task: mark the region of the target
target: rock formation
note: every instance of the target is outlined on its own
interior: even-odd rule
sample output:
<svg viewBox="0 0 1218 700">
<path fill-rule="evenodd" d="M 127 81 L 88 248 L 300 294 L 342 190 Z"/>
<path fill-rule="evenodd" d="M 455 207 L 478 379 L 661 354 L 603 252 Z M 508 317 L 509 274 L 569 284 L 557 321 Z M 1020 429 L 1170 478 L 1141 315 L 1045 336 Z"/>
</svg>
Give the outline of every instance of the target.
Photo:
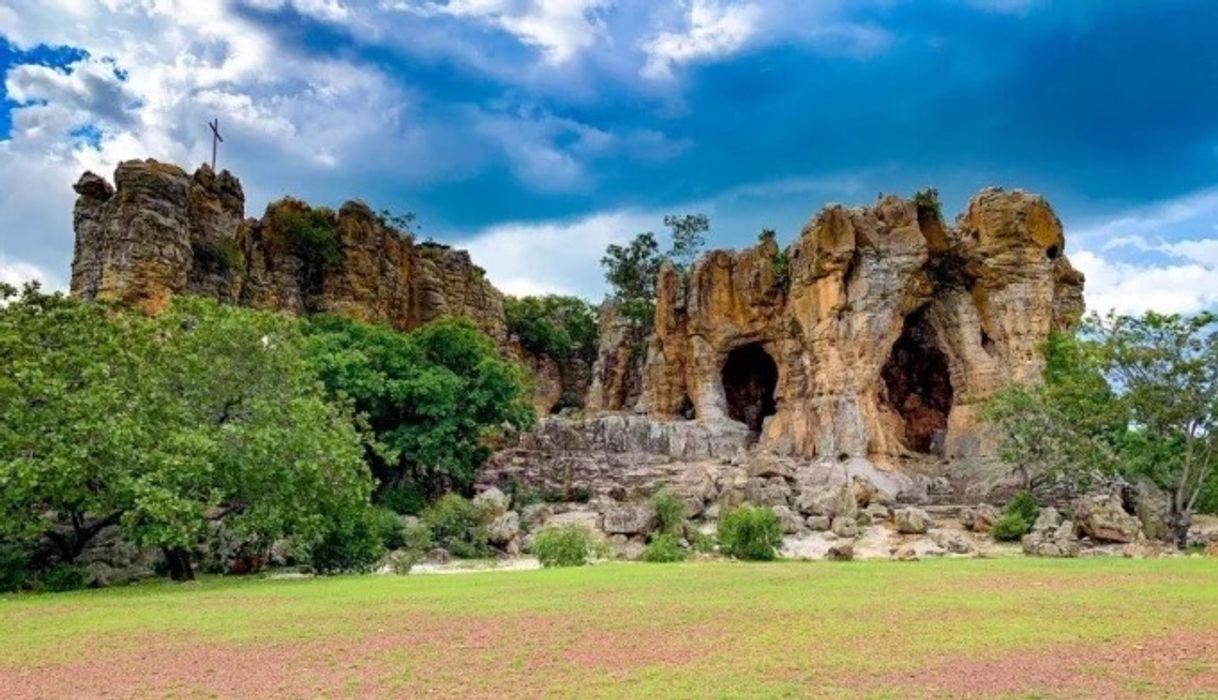
<svg viewBox="0 0 1218 700">
<path fill-rule="evenodd" d="M 670 265 L 663 268 L 658 282 L 654 334 L 644 342 L 627 328 L 610 327 L 604 335 L 588 404 L 590 410 L 627 410 L 673 420 L 689 418 L 712 423 L 730 420 L 752 429 L 763 449 L 806 457 L 866 456 L 883 462 L 906 456 L 969 457 L 985 451 L 984 431 L 979 427 L 978 409 L 982 401 L 1004 383 L 1037 381 L 1044 364 L 1039 348 L 1051 330 L 1071 327 L 1083 312 L 1082 276 L 1066 261 L 1061 223 L 1043 198 L 1019 191 L 986 190 L 975 196 L 951 228 L 942 221 L 935 198 L 925 195 L 910 201 L 887 195 L 869 208 L 829 207 L 811 220 L 795 243 L 782 252 L 771 237 L 740 252 L 712 251 L 696 263 L 686 279 Z"/>
<path fill-rule="evenodd" d="M 245 219 L 242 185 L 226 171 L 215 174 L 205 164 L 191 176 L 176 166 L 150 160 L 124 162 L 116 169 L 114 188 L 94 173 L 85 173 L 74 187 L 79 195 L 75 208 L 76 245 L 71 278 L 71 292 L 84 298 L 121 301 L 155 313 L 176 293 L 207 295 L 226 302 L 295 313 L 335 312 L 360 320 L 386 323 L 403 331 L 443 315 L 466 315 L 502 345 L 506 339 L 502 297 L 464 252 L 433 243 L 419 243 L 388 225 L 362 202 L 347 202 L 336 212 L 287 198 L 271 204 L 261 219 Z"/>
</svg>

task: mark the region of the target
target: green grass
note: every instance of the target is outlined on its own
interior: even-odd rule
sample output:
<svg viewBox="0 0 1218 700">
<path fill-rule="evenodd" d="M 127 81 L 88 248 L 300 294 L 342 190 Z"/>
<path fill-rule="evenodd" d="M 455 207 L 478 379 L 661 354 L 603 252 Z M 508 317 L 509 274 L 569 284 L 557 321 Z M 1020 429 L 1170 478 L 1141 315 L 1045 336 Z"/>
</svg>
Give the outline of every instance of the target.
<svg viewBox="0 0 1218 700">
<path fill-rule="evenodd" d="M 861 693 L 884 697 L 954 694 L 933 676 L 910 676 L 967 662 L 1044 658 L 1042 666 L 1093 650 L 1132 649 L 1177 635 L 1218 636 L 1218 561 L 1210 559 L 1134 560 L 1108 559 L 1058 560 L 1011 559 L 914 562 L 614 565 L 528 572 L 396 577 L 340 577 L 305 580 L 212 579 L 185 585 L 159 583 L 118 590 L 0 597 L 0 696 L 24 671 L 62 684 L 32 689 L 29 694 L 69 694 L 85 663 L 118 668 L 183 664 L 164 680 L 115 677 L 109 690 L 118 695 L 268 694 L 292 696 L 436 693 L 440 695 L 614 697 L 666 696 L 763 697 Z M 1218 660 L 1201 652 L 1170 666 L 1171 673 L 1196 683 L 1192 695 L 1209 693 L 1205 678 L 1218 677 Z M 1163 663 L 1147 671 L 1122 662 L 1118 692 L 1161 692 Z M 232 688 L 223 669 L 254 659 L 279 686 Z M 1045 682 L 1030 673 L 1027 683 L 1002 692 L 1023 696 L 1078 695 L 1078 689 Z M 1099 682 L 1112 676 L 1111 661 L 1102 655 L 1075 671 L 1079 680 Z M 196 654 L 206 655 L 206 663 L 186 664 Z"/>
</svg>

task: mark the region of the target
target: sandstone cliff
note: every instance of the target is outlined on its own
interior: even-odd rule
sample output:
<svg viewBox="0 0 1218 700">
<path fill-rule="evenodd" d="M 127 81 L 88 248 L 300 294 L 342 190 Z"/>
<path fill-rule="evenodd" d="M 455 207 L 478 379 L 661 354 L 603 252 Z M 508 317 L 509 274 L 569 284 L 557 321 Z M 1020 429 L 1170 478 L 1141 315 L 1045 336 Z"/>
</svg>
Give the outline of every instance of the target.
<svg viewBox="0 0 1218 700">
<path fill-rule="evenodd" d="M 981 402 L 1003 383 L 1037 381 L 1044 364 L 1039 349 L 1051 330 L 1073 326 L 1083 311 L 1082 276 L 1066 261 L 1061 223 L 1043 198 L 1020 191 L 986 190 L 975 196 L 953 226 L 945 225 L 933 195 L 906 200 L 888 195 L 867 208 L 829 207 L 810 220 L 796 242 L 782 252 L 771 237 L 740 252 L 712 251 L 696 263 L 686 279 L 670 266 L 662 269 L 658 283 L 654 333 L 644 341 L 635 330 L 609 318 L 587 405 L 590 410 L 628 410 L 653 416 L 715 423 L 728 419 L 749 426 L 764 449 L 803 457 L 870 457 L 882 462 L 902 457 L 967 457 L 986 452 L 987 442 L 977 413 Z"/>
<path fill-rule="evenodd" d="M 240 183 L 226 171 L 216 174 L 206 165 L 191 175 L 173 165 L 150 160 L 125 162 L 116 169 L 113 187 L 94 173 L 85 173 L 74 187 L 79 195 L 75 208 L 76 245 L 71 278 L 71 292 L 84 298 L 122 301 L 155 313 L 176 293 L 208 295 L 226 302 L 295 313 L 331 312 L 407 330 L 443 315 L 466 315 L 503 346 L 507 344 L 502 297 L 464 252 L 433 243 L 419 243 L 388 225 L 362 202 L 347 202 L 336 212 L 287 198 L 271 204 L 260 220 L 244 218 L 244 196 Z"/>
</svg>

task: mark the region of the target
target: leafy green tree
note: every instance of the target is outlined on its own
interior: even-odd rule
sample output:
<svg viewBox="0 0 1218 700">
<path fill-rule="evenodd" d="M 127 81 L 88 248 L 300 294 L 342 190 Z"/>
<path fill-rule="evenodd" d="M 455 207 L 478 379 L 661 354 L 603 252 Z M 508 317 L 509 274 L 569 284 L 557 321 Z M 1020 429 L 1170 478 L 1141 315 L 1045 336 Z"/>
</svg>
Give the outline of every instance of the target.
<svg viewBox="0 0 1218 700">
<path fill-rule="evenodd" d="M 507 327 L 525 349 L 537 354 L 544 354 L 556 359 L 579 358 L 590 364 L 595 361 L 599 334 L 597 309 L 578 297 L 557 295 L 543 296 L 507 297 L 505 301 L 505 313 Z"/>
<path fill-rule="evenodd" d="M 207 532 L 207 522 L 223 519 L 239 536 L 266 542 L 288 535 L 309 543 L 320 537 L 327 524 L 366 509 L 371 484 L 349 410 L 329 401 L 305 357 L 298 322 L 284 315 L 224 306 L 203 299 L 179 298 L 156 319 L 43 293 L 30 287 L 0 311 L 0 363 L 9 369 L 0 380 L 0 538 L 28 541 L 44 536 L 52 540 L 59 560 L 69 564 L 102 528 L 117 524 L 135 544 L 163 549 L 172 576 L 179 580 L 193 577 L 190 553 Z"/>
<path fill-rule="evenodd" d="M 611 285 L 613 298 L 620 303 L 635 300 L 649 302 L 654 300 L 656 278 L 664 259 L 659 250 L 659 245 L 652 232 L 639 233 L 626 247 L 615 244 L 609 245 L 601 261 L 607 281 Z"/>
<path fill-rule="evenodd" d="M 1187 317 L 1150 312 L 1140 317 L 1110 315 L 1090 318 L 1077 338 L 1053 336 L 1046 348 L 1047 367 L 1044 385 L 1033 388 L 1009 387 L 995 394 L 985 412 L 1004 435 L 1000 455 L 1013 463 L 1034 483 L 1037 477 L 1064 473 L 1081 480 L 1093 473 L 1115 473 L 1132 478 L 1146 477 L 1166 491 L 1169 501 L 1168 526 L 1175 544 L 1184 546 L 1193 513 L 1218 476 L 1218 318 L 1209 312 Z"/>
<path fill-rule="evenodd" d="M 680 272 L 687 275 L 705 246 L 705 235 L 709 230 L 709 220 L 707 215 L 700 214 L 668 215 L 664 217 L 664 225 L 670 229 L 672 240 L 671 248 L 666 256 Z"/>
<path fill-rule="evenodd" d="M 309 357 L 332 395 L 350 398 L 370 429 L 366 454 L 385 487 L 400 488 L 403 481 L 424 485 L 434 494 L 452 486 L 465 490 L 472 486 L 474 473 L 489 455 L 491 442 L 507 427 L 526 428 L 534 419 L 525 372 L 519 365 L 500 356 L 492 341 L 467 319 L 440 319 L 404 335 L 388 327 L 363 324 L 339 317 L 325 315 L 308 320 Z"/>
</svg>

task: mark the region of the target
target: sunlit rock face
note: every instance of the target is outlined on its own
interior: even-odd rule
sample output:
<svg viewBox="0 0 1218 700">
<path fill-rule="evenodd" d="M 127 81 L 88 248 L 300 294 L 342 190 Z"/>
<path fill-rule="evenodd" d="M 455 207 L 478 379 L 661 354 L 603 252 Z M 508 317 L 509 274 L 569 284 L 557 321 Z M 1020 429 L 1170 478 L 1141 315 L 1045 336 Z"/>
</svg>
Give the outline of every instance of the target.
<svg viewBox="0 0 1218 700">
<path fill-rule="evenodd" d="M 991 447 L 977 415 L 982 401 L 1007 382 L 1037 382 L 1043 368 L 1041 346 L 1052 330 L 1072 327 L 1083 312 L 1083 277 L 1067 261 L 1061 223 L 1043 198 L 1016 190 L 986 189 L 973 198 L 952 227 L 943 222 L 933 198 L 914 201 L 886 195 L 871 207 L 828 206 L 806 225 L 797 241 L 782 252 L 771 238 L 743 251 L 711 251 L 696 263 L 687 278 L 665 266 L 658 282 L 654 334 L 643 342 L 620 331 L 604 336 L 588 408 L 631 411 L 669 420 L 730 421 L 746 425 L 760 449 L 806 457 L 870 457 L 880 462 L 902 457 L 970 457 Z"/>
</svg>

